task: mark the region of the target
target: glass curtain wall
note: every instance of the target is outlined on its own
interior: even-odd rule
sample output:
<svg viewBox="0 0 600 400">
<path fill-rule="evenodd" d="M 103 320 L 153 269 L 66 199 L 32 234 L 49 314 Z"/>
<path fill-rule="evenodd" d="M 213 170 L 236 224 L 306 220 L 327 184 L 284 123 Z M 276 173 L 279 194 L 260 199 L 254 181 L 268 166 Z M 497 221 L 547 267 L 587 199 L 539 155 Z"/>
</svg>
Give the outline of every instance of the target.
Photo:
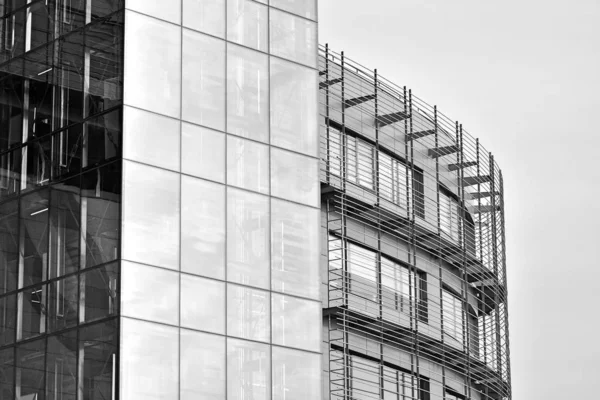
<svg viewBox="0 0 600 400">
<path fill-rule="evenodd" d="M 321 390 L 321 307 L 319 292 L 319 204 L 317 97 L 318 90 L 316 0 L 229 0 L 184 0 L 174 2 L 127 0 L 125 16 L 124 143 L 122 282 L 121 399 L 319 399 Z"/>
<path fill-rule="evenodd" d="M 0 399 L 115 399 L 115 367 L 118 354 L 119 268 L 120 246 L 122 74 L 124 3 L 118 0 L 13 0 L 0 3 Z"/>
</svg>

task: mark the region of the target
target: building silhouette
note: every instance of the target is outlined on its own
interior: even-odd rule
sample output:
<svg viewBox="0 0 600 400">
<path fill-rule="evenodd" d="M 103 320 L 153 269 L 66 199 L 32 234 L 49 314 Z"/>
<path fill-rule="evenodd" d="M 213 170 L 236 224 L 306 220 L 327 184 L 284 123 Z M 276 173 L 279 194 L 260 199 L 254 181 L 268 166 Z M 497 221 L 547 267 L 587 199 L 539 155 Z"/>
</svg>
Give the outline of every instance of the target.
<svg viewBox="0 0 600 400">
<path fill-rule="evenodd" d="M 143 0 L 1 0 L 0 6 L 0 398 L 22 400 L 249 399 L 510 399 L 502 176 L 491 155 L 461 128 L 404 89 L 317 43 L 317 1 L 271 0 L 186 0 L 170 2 Z"/>
</svg>

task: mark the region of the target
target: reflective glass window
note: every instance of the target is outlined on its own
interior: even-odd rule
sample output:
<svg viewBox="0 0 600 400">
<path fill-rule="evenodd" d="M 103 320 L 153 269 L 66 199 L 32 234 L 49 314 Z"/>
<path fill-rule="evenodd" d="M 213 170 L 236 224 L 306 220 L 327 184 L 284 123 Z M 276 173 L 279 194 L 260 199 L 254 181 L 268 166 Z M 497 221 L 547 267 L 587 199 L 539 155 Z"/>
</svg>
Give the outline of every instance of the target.
<svg viewBox="0 0 600 400">
<path fill-rule="evenodd" d="M 228 136 L 227 141 L 227 184 L 262 193 L 269 194 L 269 147 L 265 145 L 233 136 Z"/>
<path fill-rule="evenodd" d="M 80 198 L 78 189 L 65 185 L 64 188 L 51 190 L 50 227 L 50 266 L 49 277 L 53 278 L 74 272 L 78 270 L 80 265 L 80 242 L 81 238 L 80 225 L 81 227 Z M 73 194 L 73 189 L 78 190 Z"/>
<path fill-rule="evenodd" d="M 112 398 L 113 386 L 116 385 L 115 376 L 117 373 L 117 350 L 118 338 L 117 321 L 115 319 L 89 326 L 80 330 L 79 335 L 79 358 L 83 364 L 80 369 L 79 379 L 84 395 L 84 400 L 93 399 L 108 399 Z"/>
<path fill-rule="evenodd" d="M 122 287 L 122 315 L 136 318 L 177 325 L 179 321 L 179 274 L 176 272 L 154 267 L 123 261 L 121 265 Z"/>
<path fill-rule="evenodd" d="M 79 320 L 87 322 L 117 314 L 120 302 L 118 295 L 117 287 L 119 267 L 118 263 L 113 263 L 101 267 L 90 270 L 81 275 L 81 287 L 84 305 L 81 309 L 82 314 Z"/>
<path fill-rule="evenodd" d="M 225 334 L 225 283 L 218 281 L 182 274 L 181 279 L 181 326 L 188 328 L 210 332 Z"/>
<path fill-rule="evenodd" d="M 127 8 L 153 17 L 162 19 L 177 24 L 181 24 L 181 7 L 171 4 L 163 2 L 159 2 L 144 0 L 126 0 L 126 6 Z"/>
<path fill-rule="evenodd" d="M 124 175 L 125 179 L 124 188 L 125 192 L 123 202 L 123 242 L 122 246 L 123 258 L 133 261 L 175 269 L 179 269 L 180 176 L 175 173 L 144 165 L 133 162 L 124 162 Z"/>
<path fill-rule="evenodd" d="M 226 385 L 226 354 L 225 337 L 182 329 L 180 338 L 181 342 L 180 358 L 181 380 L 181 400 L 195 400 L 199 399 L 214 400 L 225 399 Z"/>
<path fill-rule="evenodd" d="M 272 211 L 272 245 L 271 249 L 272 255 L 272 286 L 273 290 L 315 299 L 319 299 L 319 285 L 320 281 L 319 258 L 320 249 L 319 244 L 319 210 L 275 199 L 271 200 Z"/>
<path fill-rule="evenodd" d="M 317 23 L 275 9 L 271 9 L 270 14 L 270 53 L 274 55 L 316 68 L 317 64 Z"/>
<path fill-rule="evenodd" d="M 267 400 L 271 399 L 271 364 L 270 349 L 270 345 L 229 338 L 227 340 L 227 388 L 228 400 L 244 400 L 248 399 Z"/>
<path fill-rule="evenodd" d="M 251 0 L 227 0 L 227 40 L 262 51 L 267 51 L 267 41 L 268 27 L 267 6 L 259 4 L 258 2 Z"/>
<path fill-rule="evenodd" d="M 442 294 L 443 322 L 443 329 L 444 333 L 462 343 L 464 334 L 463 329 L 463 302 L 459 297 L 448 291 L 444 290 Z"/>
<path fill-rule="evenodd" d="M 15 373 L 14 369 L 15 365 L 15 357 L 14 355 L 15 349 L 12 347 L 0 350 L 0 394 L 3 398 L 10 399 L 14 399 L 14 379 Z"/>
<path fill-rule="evenodd" d="M 40 335 L 46 331 L 46 326 L 47 286 L 37 286 L 28 288 L 18 294 L 18 309 L 20 314 L 18 320 L 20 323 L 20 328 L 17 339 L 25 339 Z"/>
<path fill-rule="evenodd" d="M 15 290 L 17 286 L 19 254 L 19 224 L 18 201 L 6 202 L 0 205 L 0 219 L 4 221 L 0 226 L 0 294 Z"/>
<path fill-rule="evenodd" d="M 318 160 L 294 153 L 275 148 L 271 148 L 271 195 L 316 207 L 319 207 L 320 188 L 319 183 Z"/>
<path fill-rule="evenodd" d="M 379 190 L 382 197 L 396 204 L 404 207 L 412 202 L 412 174 L 410 169 L 404 164 L 392 157 L 380 151 L 379 156 L 379 169 L 378 173 L 379 179 Z"/>
<path fill-rule="evenodd" d="M 43 399 L 45 386 L 45 367 L 44 363 L 46 346 L 45 345 L 46 340 L 42 339 L 17 346 L 16 353 L 16 387 L 21 399 L 37 399 L 35 398 Z"/>
<path fill-rule="evenodd" d="M 311 19 L 315 20 L 317 16 L 317 7 L 316 0 L 270 0 L 270 5 L 277 8 Z"/>
<path fill-rule="evenodd" d="M 181 229 L 182 233 L 181 244 L 181 270 L 190 273 L 224 280 L 225 273 L 225 186 L 210 182 L 185 176 L 182 176 L 182 194 Z"/>
<path fill-rule="evenodd" d="M 247 137 L 267 143 L 269 139 L 269 129 L 268 56 L 262 53 L 231 44 L 227 46 L 228 59 L 227 64 L 227 126 L 228 132 L 241 136 Z"/>
<path fill-rule="evenodd" d="M 374 147 L 371 145 L 361 140 L 351 137 L 347 137 L 347 180 L 350 182 L 355 183 L 365 188 L 372 190 L 374 189 Z"/>
<path fill-rule="evenodd" d="M 227 194 L 227 279 L 231 281 L 264 288 L 269 288 L 269 262 L 270 258 L 269 237 L 269 201 L 268 197 L 228 187 Z"/>
<path fill-rule="evenodd" d="M 20 212 L 21 216 L 21 234 L 23 246 L 21 252 L 23 253 L 22 262 L 23 287 L 38 283 L 47 279 L 48 249 L 49 202 L 49 194 L 47 190 L 42 190 L 30 194 L 21 198 L 21 208 Z"/>
<path fill-rule="evenodd" d="M 70 276 L 70 277 L 51 282 L 48 286 L 49 290 L 48 297 L 48 302 L 46 310 L 47 314 L 49 331 L 57 331 L 77 325 L 78 321 L 79 301 L 79 281 L 77 276 Z"/>
<path fill-rule="evenodd" d="M 321 355 L 286 348 L 272 347 L 272 366 L 273 370 L 272 375 L 273 400 L 293 400 L 316 399 L 320 398 L 321 392 Z"/>
<path fill-rule="evenodd" d="M 225 130 L 225 98 L 226 70 L 225 66 L 226 56 L 224 41 L 187 29 L 183 29 L 183 77 L 182 86 L 183 90 L 182 119 L 214 129 Z"/>
<path fill-rule="evenodd" d="M 229 284 L 227 288 L 227 335 L 258 341 L 268 342 L 270 337 L 270 292 Z"/>
<path fill-rule="evenodd" d="M 440 192 L 439 200 L 440 216 L 440 227 L 442 231 L 449 235 L 452 239 L 457 240 L 459 239 L 460 227 L 459 206 L 456 200 L 446 194 Z"/>
<path fill-rule="evenodd" d="M 272 340 L 274 344 L 308 350 L 317 352 L 320 351 L 321 307 L 321 303 L 273 293 L 272 296 Z"/>
<path fill-rule="evenodd" d="M 15 340 L 17 308 L 16 295 L 13 294 L 0 298 L 0 346 L 2 346 L 13 343 Z"/>
<path fill-rule="evenodd" d="M 317 111 L 318 102 L 317 93 L 317 71 L 292 63 L 272 57 L 270 60 L 271 64 L 270 77 L 270 98 L 271 144 L 288 149 L 314 156 L 318 156 L 318 134 Z"/>
<path fill-rule="evenodd" d="M 225 0 L 183 0 L 183 26 L 192 29 L 222 38 L 225 36 L 225 16 L 226 4 Z"/>
<path fill-rule="evenodd" d="M 77 350 L 78 346 L 77 339 L 77 330 L 70 330 L 72 331 L 49 337 L 47 344 L 46 367 L 46 386 L 47 400 L 72 400 L 76 399 L 77 393 L 77 375 L 78 370 L 77 365 Z"/>
<path fill-rule="evenodd" d="M 99 115 L 88 120 L 84 124 L 88 137 L 87 136 L 88 146 L 83 147 L 84 159 L 83 166 L 85 167 L 103 163 L 109 160 L 117 158 L 121 156 L 121 124 L 121 108 Z M 69 136 L 71 136 L 71 129 L 69 129 Z M 69 155 L 69 149 L 65 149 Z M 74 140 L 69 139 L 72 143 Z"/>
<path fill-rule="evenodd" d="M 123 318 L 122 323 L 121 350 L 121 399 L 151 399 L 155 400 L 170 399 L 177 399 L 179 394 L 179 328 L 171 327 L 159 324 Z"/>
<path fill-rule="evenodd" d="M 173 117 L 180 117 L 181 75 L 181 27 L 153 18 L 133 12 L 126 12 L 125 34 L 126 52 L 125 50 L 124 103 Z M 156 4 L 165 4 L 161 2 Z"/>
<path fill-rule="evenodd" d="M 130 107 L 125 107 L 123 121 L 124 157 L 136 161 L 172 170 L 179 171 L 180 165 L 180 129 L 181 125 L 180 121 L 160 115 Z"/>
<path fill-rule="evenodd" d="M 348 243 L 347 248 L 347 266 L 351 284 L 351 289 L 352 293 L 360 295 L 374 301 L 377 300 L 377 278 L 378 268 L 377 253 L 352 243 Z"/>
<path fill-rule="evenodd" d="M 206 128 L 186 123 L 182 123 L 182 153 L 181 168 L 183 173 L 219 182 L 224 183 L 225 179 L 225 134 Z"/>
</svg>

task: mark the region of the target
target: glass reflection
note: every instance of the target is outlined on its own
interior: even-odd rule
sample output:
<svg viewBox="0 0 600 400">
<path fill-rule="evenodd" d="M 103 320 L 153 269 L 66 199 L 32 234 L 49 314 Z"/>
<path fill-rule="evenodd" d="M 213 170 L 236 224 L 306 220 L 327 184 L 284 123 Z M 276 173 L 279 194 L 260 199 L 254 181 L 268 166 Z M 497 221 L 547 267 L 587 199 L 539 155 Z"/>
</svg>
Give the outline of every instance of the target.
<svg viewBox="0 0 600 400">
<path fill-rule="evenodd" d="M 314 68 L 317 68 L 317 27 L 316 23 L 275 9 L 270 9 L 270 53 Z"/>
<path fill-rule="evenodd" d="M 262 193 L 269 194 L 269 159 L 268 146 L 257 143 L 232 136 L 228 136 L 227 141 L 227 184 Z"/>
<path fill-rule="evenodd" d="M 183 26 L 189 28 L 222 38 L 225 36 L 225 0 L 183 0 Z"/>
<path fill-rule="evenodd" d="M 320 397 L 321 385 L 321 355 L 315 354 L 284 348 L 272 347 L 273 361 L 273 400 L 293 400 L 316 399 Z"/>
<path fill-rule="evenodd" d="M 225 284 L 222 282 L 181 274 L 181 326 L 204 331 L 225 334 Z"/>
<path fill-rule="evenodd" d="M 227 334 L 231 336 L 235 336 L 247 339 L 268 342 L 270 335 L 270 296 L 269 292 L 229 284 L 227 288 Z"/>
<path fill-rule="evenodd" d="M 258 399 L 267 400 L 271 398 L 270 359 L 270 345 L 227 338 L 227 400 L 234 400 Z"/>
<path fill-rule="evenodd" d="M 318 160 L 275 148 L 271 148 L 271 187 L 272 195 L 297 202 L 306 204 L 315 207 L 319 207 L 319 197 L 320 193 L 319 189 Z"/>
<path fill-rule="evenodd" d="M 320 325 L 308 321 L 320 321 L 321 309 L 321 303 L 273 293 L 272 296 L 272 340 L 274 344 L 298 348 L 317 352 L 320 351 Z"/>
<path fill-rule="evenodd" d="M 225 379 L 226 369 L 225 337 L 181 329 L 180 365 L 181 373 L 181 400 L 194 400 L 198 399 L 215 400 L 225 399 L 226 383 Z"/>
<path fill-rule="evenodd" d="M 262 51 L 267 51 L 267 13 L 267 6 L 259 4 L 255 1 L 249 0 L 227 0 L 227 40 Z"/>
<path fill-rule="evenodd" d="M 225 182 L 225 155 L 226 139 L 223 133 L 202 127 L 186 123 L 182 123 L 182 153 L 181 168 L 183 173 L 223 183 Z"/>
</svg>

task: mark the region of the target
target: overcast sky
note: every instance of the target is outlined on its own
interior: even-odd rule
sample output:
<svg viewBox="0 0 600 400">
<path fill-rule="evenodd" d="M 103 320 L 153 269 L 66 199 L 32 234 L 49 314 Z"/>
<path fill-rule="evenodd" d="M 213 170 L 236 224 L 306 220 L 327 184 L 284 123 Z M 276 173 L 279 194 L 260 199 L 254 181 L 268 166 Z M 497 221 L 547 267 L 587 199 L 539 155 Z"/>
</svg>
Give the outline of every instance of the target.
<svg viewBox="0 0 600 400">
<path fill-rule="evenodd" d="M 329 43 L 332 49 L 372 69 L 396 84 L 409 86 L 416 96 L 433 105 L 450 118 L 458 121 L 492 153 L 502 169 L 505 186 L 512 383 L 514 400 L 533 400 L 598 399 L 600 376 L 600 192 L 600 130 L 596 121 L 600 115 L 600 0 L 507 0 L 500 2 L 476 0 L 320 0 L 320 44 Z"/>
</svg>

